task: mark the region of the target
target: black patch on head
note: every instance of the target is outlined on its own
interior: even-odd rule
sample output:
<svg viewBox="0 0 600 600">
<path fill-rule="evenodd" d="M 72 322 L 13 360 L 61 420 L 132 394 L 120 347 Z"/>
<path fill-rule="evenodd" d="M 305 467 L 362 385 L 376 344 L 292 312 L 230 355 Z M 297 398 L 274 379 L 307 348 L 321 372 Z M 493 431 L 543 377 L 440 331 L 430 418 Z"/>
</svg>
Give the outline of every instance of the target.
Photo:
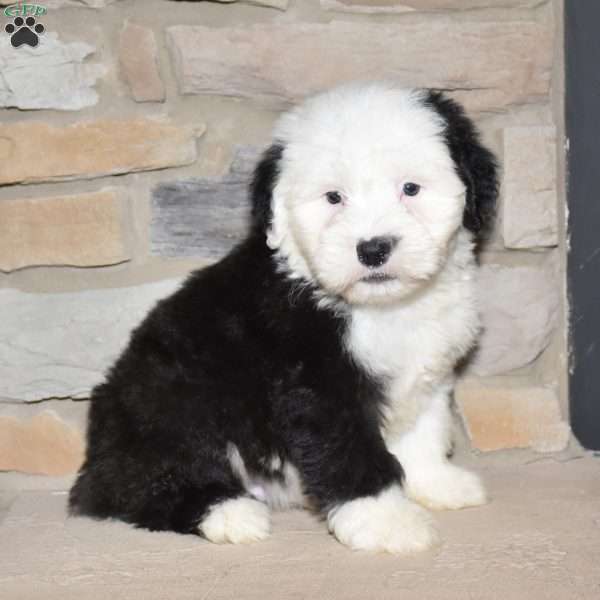
<svg viewBox="0 0 600 600">
<path fill-rule="evenodd" d="M 279 165 L 283 152 L 283 145 L 279 144 L 273 144 L 264 152 L 254 172 L 252 181 L 250 187 L 250 194 L 252 207 L 251 211 L 252 223 L 253 227 L 265 233 L 269 226 L 272 216 L 272 195 L 279 173 Z"/>
<path fill-rule="evenodd" d="M 466 202 L 463 218 L 463 225 L 481 240 L 489 231 L 494 221 L 496 201 L 498 193 L 497 162 L 493 154 L 481 144 L 479 133 L 460 105 L 437 91 L 428 90 L 424 104 L 436 111 L 444 120 L 446 124 L 444 135 L 452 158 L 456 166 L 457 173 L 466 187 Z"/>
</svg>

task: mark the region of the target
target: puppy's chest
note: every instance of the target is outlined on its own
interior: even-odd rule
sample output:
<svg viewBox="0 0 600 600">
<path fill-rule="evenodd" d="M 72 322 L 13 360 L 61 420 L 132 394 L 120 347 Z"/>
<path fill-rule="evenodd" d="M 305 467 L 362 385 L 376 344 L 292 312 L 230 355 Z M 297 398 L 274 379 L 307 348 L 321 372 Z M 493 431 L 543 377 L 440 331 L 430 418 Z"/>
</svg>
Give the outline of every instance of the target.
<svg viewBox="0 0 600 600">
<path fill-rule="evenodd" d="M 354 311 L 346 340 L 347 347 L 354 359 L 373 376 L 383 378 L 387 381 L 407 381 L 425 376 L 428 370 L 435 370 L 440 352 L 440 342 L 444 343 L 436 331 L 440 324 L 411 318 L 400 311 L 361 309 Z"/>
<path fill-rule="evenodd" d="M 359 365 L 376 378 L 381 378 L 384 384 L 391 418 L 413 420 L 423 407 L 422 403 L 434 390 L 451 376 L 456 363 L 466 352 L 472 344 L 478 327 L 478 322 L 474 304 L 467 298 L 462 298 L 463 302 L 435 302 L 427 301 L 411 306 L 377 308 L 367 307 L 354 310 L 346 338 L 346 347 Z"/>
</svg>

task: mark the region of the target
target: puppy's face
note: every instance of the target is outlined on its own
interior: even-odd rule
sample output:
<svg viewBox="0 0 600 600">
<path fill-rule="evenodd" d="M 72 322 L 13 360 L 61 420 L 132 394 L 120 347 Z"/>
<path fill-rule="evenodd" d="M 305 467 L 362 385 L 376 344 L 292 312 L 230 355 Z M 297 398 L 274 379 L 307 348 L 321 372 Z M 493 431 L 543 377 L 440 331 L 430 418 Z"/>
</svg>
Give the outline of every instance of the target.
<svg viewBox="0 0 600 600">
<path fill-rule="evenodd" d="M 462 224 L 465 207 L 465 187 L 458 174 L 444 135 L 445 122 L 424 102 L 423 93 L 373 86 L 365 88 L 345 88 L 316 97 L 281 118 L 275 136 L 282 141 L 283 150 L 271 205 L 272 219 L 268 236 L 269 244 L 285 257 L 292 272 L 317 283 L 327 294 L 341 297 L 353 304 L 387 303 L 406 296 L 426 284 L 444 264 L 450 242 Z"/>
</svg>

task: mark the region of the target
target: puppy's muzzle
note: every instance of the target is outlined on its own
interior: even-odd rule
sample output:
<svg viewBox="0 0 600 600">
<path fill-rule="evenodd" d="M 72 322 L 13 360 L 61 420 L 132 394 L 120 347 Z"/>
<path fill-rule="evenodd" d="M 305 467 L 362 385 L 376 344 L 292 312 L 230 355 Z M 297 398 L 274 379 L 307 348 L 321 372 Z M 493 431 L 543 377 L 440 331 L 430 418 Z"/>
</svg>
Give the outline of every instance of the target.
<svg viewBox="0 0 600 600">
<path fill-rule="evenodd" d="M 386 263 L 398 242 L 399 238 L 392 236 L 380 236 L 374 237 L 369 240 L 361 240 L 357 245 L 357 253 L 360 263 L 370 268 L 379 267 Z"/>
</svg>

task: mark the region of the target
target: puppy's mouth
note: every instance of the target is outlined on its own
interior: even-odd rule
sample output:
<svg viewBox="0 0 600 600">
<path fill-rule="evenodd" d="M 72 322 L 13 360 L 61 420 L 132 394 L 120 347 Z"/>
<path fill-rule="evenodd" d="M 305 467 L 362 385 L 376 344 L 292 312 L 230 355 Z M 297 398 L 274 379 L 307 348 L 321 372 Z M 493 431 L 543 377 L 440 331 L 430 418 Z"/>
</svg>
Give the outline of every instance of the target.
<svg viewBox="0 0 600 600">
<path fill-rule="evenodd" d="M 392 276 L 385 273 L 375 272 L 377 273 L 372 273 L 360 279 L 361 282 L 372 284 L 378 284 L 396 280 L 397 278 Z"/>
</svg>

